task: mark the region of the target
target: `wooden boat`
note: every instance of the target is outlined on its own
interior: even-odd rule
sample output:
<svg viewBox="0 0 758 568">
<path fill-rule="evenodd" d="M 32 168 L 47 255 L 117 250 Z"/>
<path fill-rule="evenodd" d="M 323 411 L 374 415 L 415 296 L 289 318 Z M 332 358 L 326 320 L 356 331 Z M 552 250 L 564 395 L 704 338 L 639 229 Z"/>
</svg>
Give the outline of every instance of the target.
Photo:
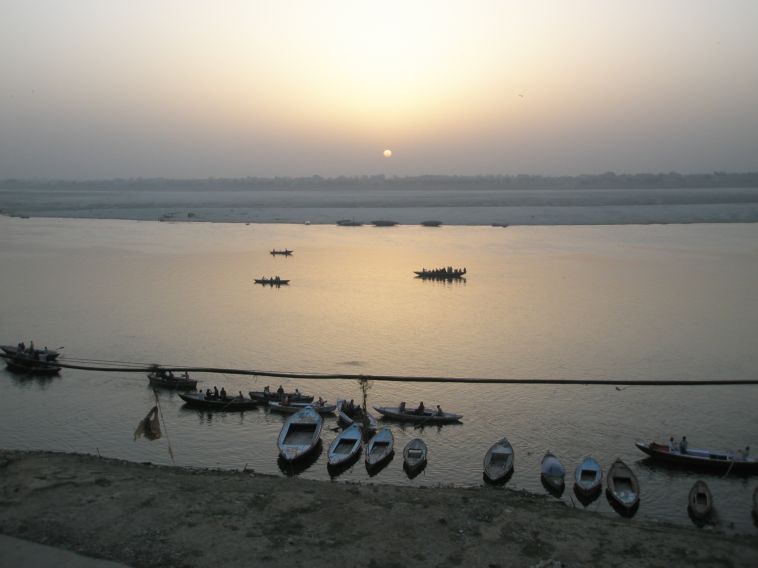
<svg viewBox="0 0 758 568">
<path fill-rule="evenodd" d="M 391 431 L 387 428 L 382 428 L 370 439 L 365 448 L 365 463 L 368 468 L 376 468 L 390 459 L 394 452 L 394 437 Z"/>
<path fill-rule="evenodd" d="M 721 471 L 729 471 L 735 473 L 758 474 L 758 458 L 745 456 L 739 452 L 723 451 L 695 448 L 688 448 L 685 453 L 675 450 L 671 450 L 668 444 L 662 444 L 655 442 L 648 442 L 636 441 L 636 447 L 657 461 L 665 463 L 693 467 L 715 469 Z"/>
<path fill-rule="evenodd" d="M 331 443 L 328 452 L 328 466 L 333 467 L 339 467 L 352 462 L 360 454 L 362 447 L 362 430 L 356 423 L 341 432 Z"/>
<path fill-rule="evenodd" d="M 58 358 L 60 354 L 59 350 L 51 349 L 37 349 L 35 348 L 32 353 L 29 353 L 28 349 L 21 354 L 36 355 L 33 359 L 38 359 L 44 361 L 52 361 Z M 19 352 L 18 346 L 8 345 L 2 345 L 0 348 L 5 354 L 13 356 L 17 355 Z"/>
<path fill-rule="evenodd" d="M 409 475 L 416 475 L 426 466 L 427 460 L 428 448 L 424 441 L 419 438 L 414 438 L 407 443 L 403 451 L 403 462 L 404 468 Z"/>
<path fill-rule="evenodd" d="M 565 485 L 565 469 L 561 462 L 555 455 L 548 451 L 541 460 L 541 477 L 544 483 L 555 491 L 561 491 Z"/>
<path fill-rule="evenodd" d="M 578 496 L 588 498 L 597 495 L 600 491 L 602 487 L 602 483 L 603 475 L 601 466 L 593 457 L 586 456 L 575 471 L 575 490 Z"/>
<path fill-rule="evenodd" d="M 698 479 L 689 492 L 688 501 L 688 509 L 693 518 L 697 520 L 704 520 L 708 518 L 712 512 L 713 506 L 713 498 L 710 490 L 704 481 Z"/>
<path fill-rule="evenodd" d="M 258 279 L 254 279 L 254 282 L 257 284 L 275 286 L 288 285 L 290 281 L 289 279 L 282 279 L 277 276 L 272 278 L 266 278 L 266 277 Z"/>
<path fill-rule="evenodd" d="M 242 411 L 256 408 L 258 404 L 256 400 L 239 397 L 228 397 L 225 399 L 213 397 L 208 398 L 206 394 L 201 392 L 194 392 L 190 393 L 177 393 L 187 405 L 193 407 L 219 411 Z"/>
<path fill-rule="evenodd" d="M 402 410 L 398 407 L 374 407 L 375 410 L 381 414 L 386 419 L 408 422 L 412 422 L 418 424 L 446 424 L 459 422 L 463 415 L 444 412 L 440 415 L 435 411 L 426 409 L 421 413 L 411 410 L 406 409 Z"/>
<path fill-rule="evenodd" d="M 345 220 L 338 220 L 336 224 L 339 226 L 350 226 L 352 227 L 357 226 L 361 226 L 364 224 L 360 222 L 356 222 L 355 220 L 343 219 Z"/>
<path fill-rule="evenodd" d="M 60 372 L 61 367 L 52 362 L 33 359 L 22 355 L 11 356 L 3 354 L 2 356 L 5 360 L 7 368 L 12 372 L 19 373 L 41 375 L 55 375 Z"/>
<path fill-rule="evenodd" d="M 292 462 L 303 458 L 312 452 L 319 445 L 323 421 L 320 415 L 311 407 L 307 406 L 289 417 L 280 431 L 277 444 L 281 458 L 287 462 Z"/>
<path fill-rule="evenodd" d="M 293 402 L 285 404 L 277 401 L 269 401 L 269 409 L 273 412 L 285 413 L 290 414 L 295 413 L 309 406 L 310 406 L 317 412 L 322 415 L 333 414 L 336 408 L 336 405 L 323 403 L 322 405 L 317 402 L 312 403 L 302 402 Z"/>
<path fill-rule="evenodd" d="M 399 223 L 398 222 L 389 220 L 375 220 L 371 222 L 374 226 L 379 227 L 390 227 L 395 226 Z"/>
<path fill-rule="evenodd" d="M 422 220 L 421 225 L 425 227 L 438 227 L 442 225 L 442 221 L 429 220 L 431 221 L 423 221 Z"/>
<path fill-rule="evenodd" d="M 173 374 L 162 371 L 158 371 L 156 372 L 152 372 L 147 375 L 151 386 L 179 390 L 195 390 L 197 385 L 197 380 L 191 379 L 187 376 L 174 376 Z"/>
<path fill-rule="evenodd" d="M 638 505 L 640 497 L 640 490 L 639 483 L 635 475 L 629 467 L 621 460 L 617 459 L 610 467 L 606 476 L 607 482 L 607 492 L 609 499 L 625 512 L 630 512 Z"/>
<path fill-rule="evenodd" d="M 355 423 L 359 424 L 364 431 L 369 432 L 376 432 L 378 429 L 378 421 L 370 412 L 364 412 L 363 408 L 359 405 L 355 405 L 352 411 L 349 408 L 349 404 L 344 400 L 338 400 L 336 407 L 339 423 L 344 426 L 349 426 Z"/>
<path fill-rule="evenodd" d="M 514 467 L 514 451 L 510 443 L 507 438 L 503 438 L 491 446 L 484 458 L 484 474 L 489 481 L 496 483 L 505 481 L 510 474 L 512 474 Z"/>
<path fill-rule="evenodd" d="M 271 255 L 276 255 L 291 256 L 294 251 L 286 248 L 282 250 L 272 249 L 270 252 Z"/>
<path fill-rule="evenodd" d="M 445 268 L 427 269 L 425 268 L 420 271 L 414 271 L 417 277 L 423 279 L 440 279 L 449 280 L 462 278 L 467 272 L 465 268 L 458 269 L 458 268 L 447 267 Z"/>
<path fill-rule="evenodd" d="M 280 393 L 275 391 L 250 391 L 249 396 L 263 404 L 267 404 L 271 401 L 276 401 L 280 402 L 286 398 L 291 402 L 312 402 L 314 397 L 311 395 L 306 395 L 296 390 L 295 392 L 284 392 Z"/>
</svg>

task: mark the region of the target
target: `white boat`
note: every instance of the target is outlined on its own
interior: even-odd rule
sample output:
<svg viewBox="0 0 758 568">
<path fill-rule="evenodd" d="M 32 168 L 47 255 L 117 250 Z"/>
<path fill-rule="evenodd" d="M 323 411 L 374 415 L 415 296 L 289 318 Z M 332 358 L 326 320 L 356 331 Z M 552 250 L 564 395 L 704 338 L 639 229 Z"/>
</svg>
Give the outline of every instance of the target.
<svg viewBox="0 0 758 568">
<path fill-rule="evenodd" d="M 484 460 L 484 473 L 487 479 L 493 482 L 500 482 L 505 480 L 513 472 L 514 466 L 514 451 L 510 443 L 506 438 L 502 438 L 491 447 L 486 454 Z"/>
<path fill-rule="evenodd" d="M 403 451 L 404 468 L 410 477 L 416 475 L 425 467 L 427 461 L 428 448 L 424 441 L 419 438 L 414 438 L 407 443 Z"/>
<path fill-rule="evenodd" d="M 391 431 L 387 428 L 382 428 L 370 439 L 365 449 L 365 460 L 367 468 L 376 468 L 389 459 L 394 454 L 394 437 Z"/>
<path fill-rule="evenodd" d="M 316 448 L 320 440 L 320 436 L 323 424 L 322 418 L 312 407 L 308 406 L 289 417 L 281 429 L 278 439 L 278 447 L 280 455 L 285 461 L 290 462 L 303 458 Z"/>
<path fill-rule="evenodd" d="M 555 455 L 548 451 L 543 458 L 541 462 L 541 477 L 543 481 L 548 487 L 554 491 L 561 491 L 565 485 L 565 469 L 561 462 Z"/>
<path fill-rule="evenodd" d="M 575 490 L 578 496 L 588 498 L 593 496 L 600 492 L 602 485 L 603 474 L 600 464 L 593 458 L 587 455 L 575 470 Z"/>
<path fill-rule="evenodd" d="M 328 452 L 328 466 L 334 468 L 347 465 L 359 456 L 362 448 L 362 430 L 357 424 L 353 424 L 341 432 L 331 443 Z"/>
</svg>

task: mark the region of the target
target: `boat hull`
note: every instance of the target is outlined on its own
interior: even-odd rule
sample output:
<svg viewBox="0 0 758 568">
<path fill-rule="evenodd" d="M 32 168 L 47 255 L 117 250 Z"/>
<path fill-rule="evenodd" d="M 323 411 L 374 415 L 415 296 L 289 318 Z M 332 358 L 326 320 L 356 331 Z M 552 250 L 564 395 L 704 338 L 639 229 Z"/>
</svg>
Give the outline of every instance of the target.
<svg viewBox="0 0 758 568">
<path fill-rule="evenodd" d="M 362 431 L 360 427 L 354 424 L 341 432 L 333 441 L 330 445 L 328 452 L 328 466 L 332 468 L 340 468 L 352 463 L 359 457 L 362 449 Z"/>
<path fill-rule="evenodd" d="M 196 408 L 200 408 L 217 411 L 227 411 L 232 412 L 253 409 L 257 408 L 257 402 L 251 399 L 235 398 L 227 398 L 226 400 L 213 398 L 214 399 L 206 399 L 204 394 L 200 393 L 177 393 L 187 405 Z"/>
<path fill-rule="evenodd" d="M 399 408 L 395 407 L 374 407 L 374 409 L 386 419 L 398 421 L 409 422 L 420 424 L 450 424 L 460 422 L 462 415 L 450 413 L 444 413 L 441 415 L 428 411 L 418 415 L 414 412 L 400 412 Z"/>
<path fill-rule="evenodd" d="M 312 453 L 320 443 L 320 436 L 323 425 L 323 421 L 320 415 L 309 406 L 290 416 L 281 429 L 277 442 L 280 457 L 286 462 L 296 462 L 304 459 Z"/>
<path fill-rule="evenodd" d="M 394 453 L 394 437 L 391 431 L 387 428 L 382 428 L 370 439 L 365 448 L 365 459 L 366 467 L 370 470 L 376 470 L 388 462 Z"/>
<path fill-rule="evenodd" d="M 403 464 L 405 472 L 411 477 L 417 475 L 426 467 L 428 451 L 427 445 L 419 438 L 415 438 L 407 443 L 403 451 Z"/>
<path fill-rule="evenodd" d="M 149 373 L 148 376 L 150 386 L 176 390 L 195 390 L 197 385 L 197 380 L 180 377 L 162 377 L 155 373 Z"/>
<path fill-rule="evenodd" d="M 640 497 L 640 488 L 638 480 L 630 468 L 621 460 L 617 459 L 611 466 L 606 476 L 607 482 L 607 488 L 606 492 L 609 500 L 621 514 L 632 514 L 638 508 Z"/>
<path fill-rule="evenodd" d="M 715 471 L 748 474 L 758 474 L 758 458 L 745 458 L 729 452 L 719 452 L 705 449 L 691 448 L 685 453 L 670 451 L 667 445 L 650 442 L 635 442 L 636 447 L 656 461 L 671 465 L 683 466 L 695 468 L 708 469 Z"/>
<path fill-rule="evenodd" d="M 508 480 L 514 470 L 514 451 L 510 443 L 507 438 L 503 438 L 491 446 L 485 455 L 483 466 L 485 479 L 492 483 L 502 483 Z"/>
</svg>

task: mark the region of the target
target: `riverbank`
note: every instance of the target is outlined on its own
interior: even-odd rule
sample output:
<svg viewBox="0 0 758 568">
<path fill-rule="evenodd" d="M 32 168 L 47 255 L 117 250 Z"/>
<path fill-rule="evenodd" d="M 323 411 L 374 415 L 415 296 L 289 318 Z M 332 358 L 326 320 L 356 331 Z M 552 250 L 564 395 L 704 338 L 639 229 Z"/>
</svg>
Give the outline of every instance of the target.
<svg viewBox="0 0 758 568">
<path fill-rule="evenodd" d="M 332 566 L 400 566 L 419 563 L 428 566 L 552 566 L 556 560 L 566 566 L 754 566 L 758 560 L 758 538 L 724 535 L 714 530 L 672 526 L 576 510 L 547 498 L 500 488 L 422 488 L 323 482 L 231 471 L 189 469 L 134 463 L 85 455 L 40 452 L 0 451 L 0 533 L 136 566 Z"/>
</svg>

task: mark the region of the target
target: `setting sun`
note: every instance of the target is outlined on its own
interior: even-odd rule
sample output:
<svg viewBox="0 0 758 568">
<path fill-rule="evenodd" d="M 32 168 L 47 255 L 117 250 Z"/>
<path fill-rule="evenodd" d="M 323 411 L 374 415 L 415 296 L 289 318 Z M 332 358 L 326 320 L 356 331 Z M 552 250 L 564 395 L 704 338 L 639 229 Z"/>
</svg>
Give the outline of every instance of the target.
<svg viewBox="0 0 758 568">
<path fill-rule="evenodd" d="M 392 150 L 388 149 L 385 149 L 383 153 L 384 158 L 388 158 L 392 157 L 393 153 Z"/>
</svg>

